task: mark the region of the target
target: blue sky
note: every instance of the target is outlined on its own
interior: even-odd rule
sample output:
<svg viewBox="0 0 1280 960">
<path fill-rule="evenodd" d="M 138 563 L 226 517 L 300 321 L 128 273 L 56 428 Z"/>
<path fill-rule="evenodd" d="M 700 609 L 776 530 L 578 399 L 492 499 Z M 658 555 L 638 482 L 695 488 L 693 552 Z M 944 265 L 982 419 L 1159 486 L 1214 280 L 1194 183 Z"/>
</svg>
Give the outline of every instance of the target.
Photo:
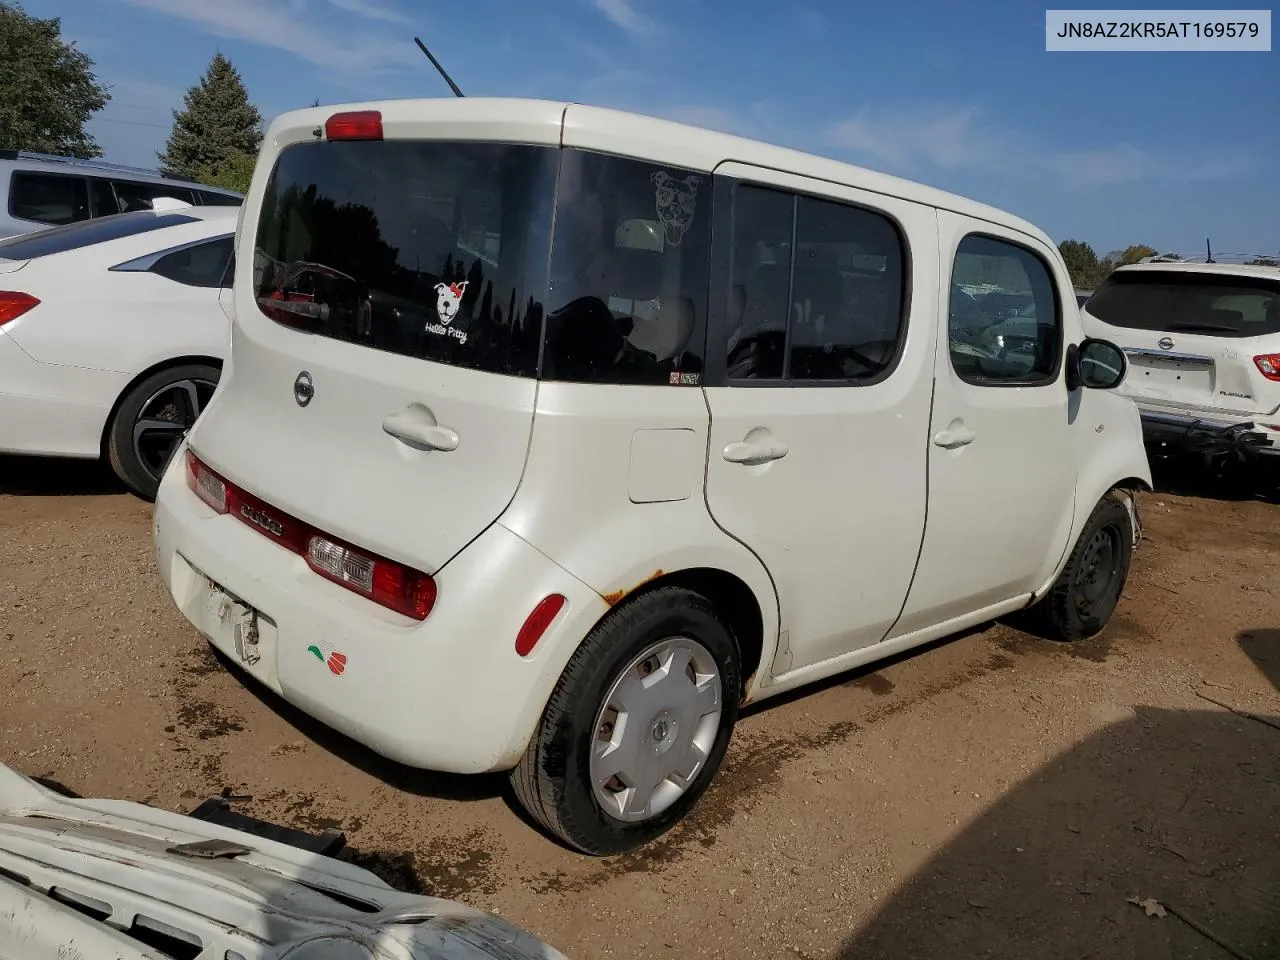
<svg viewBox="0 0 1280 960">
<path fill-rule="evenodd" d="M 1045 53 L 1044 6 L 995 2 L 963 4 L 950 0 L 879 4 L 688 0 L 260 0 L 24 0 L 35 16 L 62 16 L 64 33 L 92 57 L 115 99 L 90 125 L 110 161 L 153 166 L 175 108 L 218 48 L 234 61 L 264 116 L 312 103 L 450 93 L 411 40 L 420 34 L 467 94 L 573 99 L 689 121 L 844 159 L 955 191 L 1025 216 L 1058 239 L 1083 238 L 1102 253 L 1139 241 L 1178 252 L 1200 251 L 1207 235 L 1218 252 L 1280 252 L 1280 44 L 1270 53 Z"/>
</svg>

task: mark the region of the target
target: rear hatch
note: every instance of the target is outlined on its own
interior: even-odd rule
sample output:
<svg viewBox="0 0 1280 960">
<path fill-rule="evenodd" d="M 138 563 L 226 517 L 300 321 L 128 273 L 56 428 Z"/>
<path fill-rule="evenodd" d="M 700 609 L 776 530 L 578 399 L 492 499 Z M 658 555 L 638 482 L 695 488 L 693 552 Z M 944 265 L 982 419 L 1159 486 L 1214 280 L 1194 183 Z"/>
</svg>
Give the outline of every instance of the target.
<svg viewBox="0 0 1280 960">
<path fill-rule="evenodd" d="M 451 104 L 449 125 L 422 121 L 421 113 L 441 109 L 420 104 L 412 117 L 413 104 L 396 104 L 383 111 L 386 140 L 355 123 L 346 128 L 351 140 L 317 137 L 324 120 L 305 110 L 266 141 L 285 144 L 276 157 L 265 150 L 247 205 L 237 252 L 232 358 L 219 392 L 191 434 L 191 449 L 209 466 L 273 507 L 354 544 L 431 574 L 488 527 L 509 504 L 520 482 L 532 427 L 561 111 L 548 104 L 546 121 L 544 144 L 441 140 L 442 132 L 466 136 Z"/>
<path fill-rule="evenodd" d="M 1149 267 L 1117 270 L 1097 289 L 1084 308 L 1087 325 L 1089 317 L 1106 325 L 1104 335 L 1126 350 L 1131 367 L 1119 390 L 1145 405 L 1231 417 L 1271 414 L 1280 406 L 1280 357 L 1273 366 L 1268 358 L 1280 353 L 1280 276 Z"/>
</svg>

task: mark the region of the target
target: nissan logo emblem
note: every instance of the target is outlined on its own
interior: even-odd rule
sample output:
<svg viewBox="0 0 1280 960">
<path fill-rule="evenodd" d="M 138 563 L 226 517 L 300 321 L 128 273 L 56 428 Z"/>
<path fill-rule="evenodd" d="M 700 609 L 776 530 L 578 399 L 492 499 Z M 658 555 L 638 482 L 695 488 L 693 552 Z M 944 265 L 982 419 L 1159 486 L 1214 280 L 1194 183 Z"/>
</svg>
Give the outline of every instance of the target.
<svg viewBox="0 0 1280 960">
<path fill-rule="evenodd" d="M 294 382 L 293 389 L 295 402 L 301 407 L 307 406 L 314 397 L 314 384 L 311 375 L 306 371 L 301 371 Z"/>
<path fill-rule="evenodd" d="M 1168 337 L 1163 337 L 1158 342 L 1159 347 L 1164 350 L 1171 350 L 1174 346 L 1174 341 Z"/>
</svg>

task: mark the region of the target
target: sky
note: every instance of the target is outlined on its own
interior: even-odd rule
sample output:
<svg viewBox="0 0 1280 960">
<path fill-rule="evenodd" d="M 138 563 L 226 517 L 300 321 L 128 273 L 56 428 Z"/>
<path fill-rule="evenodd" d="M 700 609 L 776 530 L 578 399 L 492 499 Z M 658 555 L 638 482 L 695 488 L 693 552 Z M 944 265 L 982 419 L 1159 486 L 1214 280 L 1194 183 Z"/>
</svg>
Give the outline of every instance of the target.
<svg viewBox="0 0 1280 960">
<path fill-rule="evenodd" d="M 1269 53 L 1047 53 L 1043 6 L 987 0 L 983 5 L 936 0 L 912 4 L 741 0 L 409 0 L 23 0 L 32 15 L 62 18 L 63 34 L 91 57 L 114 99 L 89 125 L 109 161 L 153 168 L 185 89 L 196 83 L 217 49 L 233 60 L 264 117 L 303 106 L 372 99 L 452 95 L 412 41 L 420 35 L 467 96 L 517 96 L 586 102 L 681 120 L 841 159 L 949 190 L 1024 216 L 1059 240 L 1084 239 L 1101 254 L 1141 242 L 1165 252 L 1201 253 L 1207 237 L 1221 253 L 1280 253 L 1280 36 Z"/>
</svg>

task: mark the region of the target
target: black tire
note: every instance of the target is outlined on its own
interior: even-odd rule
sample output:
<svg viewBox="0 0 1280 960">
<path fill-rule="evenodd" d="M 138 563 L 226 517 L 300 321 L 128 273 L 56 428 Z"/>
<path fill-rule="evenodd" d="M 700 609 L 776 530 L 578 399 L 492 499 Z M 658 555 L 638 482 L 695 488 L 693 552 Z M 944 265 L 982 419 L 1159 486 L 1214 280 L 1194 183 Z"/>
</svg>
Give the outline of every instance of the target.
<svg viewBox="0 0 1280 960">
<path fill-rule="evenodd" d="M 1113 613 L 1123 591 L 1132 559 L 1134 531 L 1129 509 L 1116 493 L 1109 493 L 1095 507 L 1054 586 L 1029 613 L 1051 639 L 1069 642 L 1091 637 L 1103 629 Z"/>
<path fill-rule="evenodd" d="M 219 367 L 194 362 L 158 370 L 134 386 L 123 398 L 118 407 L 107 436 L 107 458 L 114 473 L 134 493 L 145 500 L 154 501 L 164 469 L 185 432 L 192 426 L 215 389 L 220 375 Z"/>
<path fill-rule="evenodd" d="M 698 801 L 719 768 L 728 745 L 741 696 L 741 668 L 738 644 L 710 602 L 693 591 L 671 586 L 650 591 L 616 609 L 592 630 L 563 671 L 523 758 L 510 775 L 516 797 L 532 818 L 554 837 L 583 853 L 600 856 L 616 854 L 652 841 L 680 821 Z M 602 807 L 591 785 L 590 758 L 595 742 L 597 717 L 614 683 L 629 664 L 653 644 L 672 637 L 692 638 L 710 653 L 719 670 L 721 682 L 721 716 L 714 742 L 703 764 L 681 796 L 664 810 L 647 819 L 632 822 L 613 817 Z"/>
</svg>

